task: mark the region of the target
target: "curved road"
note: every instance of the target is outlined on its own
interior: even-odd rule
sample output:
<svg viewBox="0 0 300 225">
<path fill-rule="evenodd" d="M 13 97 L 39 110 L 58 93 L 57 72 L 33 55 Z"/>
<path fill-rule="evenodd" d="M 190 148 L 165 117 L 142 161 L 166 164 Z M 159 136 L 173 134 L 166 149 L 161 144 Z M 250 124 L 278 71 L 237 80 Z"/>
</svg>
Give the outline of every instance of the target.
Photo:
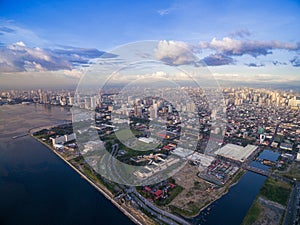
<svg viewBox="0 0 300 225">
<path fill-rule="evenodd" d="M 149 212 L 149 213 L 165 223 L 172 225 L 178 224 L 183 225 L 191 225 L 187 221 L 182 218 L 168 212 L 162 210 L 150 202 L 145 198 L 137 192 L 135 188 L 129 185 L 128 186 L 122 185 L 120 183 L 120 187 L 134 199 L 138 205 Z M 121 181 L 125 184 L 128 184 L 127 183 L 118 173 L 114 163 L 115 157 L 113 157 L 118 148 L 117 144 L 112 146 L 112 151 L 108 160 L 108 164 L 106 165 L 112 165 L 112 168 L 108 168 L 108 169 L 111 174 L 112 177 L 113 175 L 112 169 L 113 167 L 114 172 L 118 177 L 120 181 Z"/>
</svg>

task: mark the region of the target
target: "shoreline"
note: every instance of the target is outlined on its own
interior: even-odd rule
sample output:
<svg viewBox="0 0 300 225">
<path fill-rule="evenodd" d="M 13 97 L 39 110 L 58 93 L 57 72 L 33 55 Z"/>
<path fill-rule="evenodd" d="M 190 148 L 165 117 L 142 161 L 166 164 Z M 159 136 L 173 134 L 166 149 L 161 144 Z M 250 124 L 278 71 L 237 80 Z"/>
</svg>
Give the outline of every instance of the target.
<svg viewBox="0 0 300 225">
<path fill-rule="evenodd" d="M 124 208 L 119 204 L 106 192 L 95 184 L 83 173 L 79 170 L 73 165 L 65 159 L 51 147 L 37 138 L 33 136 L 33 135 L 30 131 L 34 129 L 39 129 L 37 128 L 30 128 L 28 132 L 29 136 L 45 146 L 49 149 L 57 156 L 61 159 L 68 165 L 76 172 L 86 181 L 91 185 L 98 191 L 107 199 L 116 207 L 126 216 L 133 222 L 138 225 L 143 225 L 139 220 L 132 215 Z M 48 126 L 47 127 L 51 127 L 56 126 L 54 125 L 52 126 Z M 46 126 L 45 127 L 41 127 L 43 130 Z"/>
<path fill-rule="evenodd" d="M 246 171 L 244 169 L 243 171 L 239 171 L 243 173 L 243 174 L 238 180 L 233 183 L 229 185 L 227 191 L 224 192 L 215 199 L 210 202 L 210 203 L 206 205 L 201 208 L 200 209 L 198 213 L 192 216 L 186 216 L 180 215 L 183 216 L 185 218 L 189 219 L 193 219 L 195 217 L 199 216 L 202 211 L 203 211 L 210 206 L 210 205 L 219 200 L 230 191 L 231 188 L 237 184 L 238 184 L 239 180 L 245 175 Z M 236 177 L 234 175 L 234 177 L 232 179 Z M 238 175 L 237 173 L 236 176 Z"/>
<path fill-rule="evenodd" d="M 196 216 L 200 215 L 199 214 L 213 203 L 220 199 L 225 195 L 229 193 L 230 189 L 237 184 L 238 184 L 239 180 L 245 175 L 246 171 L 239 171 L 244 173 L 243 174 L 236 182 L 235 182 L 229 185 L 227 191 L 223 192 L 219 197 L 211 202 L 207 205 L 202 207 L 200 211 Z M 233 179 L 235 178 L 235 176 L 233 177 L 231 178 Z M 238 174 L 235 175 L 237 176 Z"/>
<path fill-rule="evenodd" d="M 40 130 L 45 129 L 49 129 L 56 126 L 67 124 L 71 123 L 71 121 L 67 121 L 65 122 L 52 125 L 46 125 L 41 127 L 37 127 L 31 128 L 28 131 L 28 135 L 39 142 L 45 146 L 61 159 L 67 164 L 84 179 L 98 191 L 107 199 L 116 207 L 126 216 L 134 223 L 140 225 L 144 225 L 139 220 L 127 211 L 124 207 L 114 200 L 112 196 L 109 195 L 111 194 L 107 189 L 106 191 L 97 185 L 91 180 L 82 172 L 69 162 L 62 156 L 51 146 L 45 143 L 41 140 L 33 136 L 33 133 Z M 200 213 L 207 208 L 212 204 L 220 199 L 229 192 L 231 188 L 239 182 L 239 181 L 244 175 L 246 171 L 243 171 L 243 175 L 236 181 L 228 186 L 226 191 L 221 194 L 215 199 L 213 200 L 208 204 L 200 208 L 199 212 L 192 216 L 185 216 L 180 214 L 183 218 L 190 219 L 199 216 Z M 141 213 L 144 215 L 144 213 L 140 212 L 137 213 Z M 146 215 L 145 215 L 146 217 L 150 217 Z M 150 219 L 152 220 L 152 218 L 148 218 Z M 234 179 L 235 177 L 231 178 Z"/>
</svg>

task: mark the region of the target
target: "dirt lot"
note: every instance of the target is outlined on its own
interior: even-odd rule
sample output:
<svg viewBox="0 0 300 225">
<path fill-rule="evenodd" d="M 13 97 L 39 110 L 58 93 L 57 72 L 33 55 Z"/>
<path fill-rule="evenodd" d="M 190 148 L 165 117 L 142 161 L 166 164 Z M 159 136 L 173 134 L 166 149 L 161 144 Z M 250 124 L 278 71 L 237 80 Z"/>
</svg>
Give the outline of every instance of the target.
<svg viewBox="0 0 300 225">
<path fill-rule="evenodd" d="M 191 166 L 190 164 L 186 164 L 184 168 L 177 173 L 173 178 L 175 179 L 176 183 L 185 188 L 169 205 L 167 209 L 171 211 L 170 207 L 174 206 L 180 209 L 181 214 L 186 216 L 190 216 L 198 214 L 201 208 L 217 198 L 224 192 L 226 187 L 218 188 L 220 189 L 215 189 L 215 185 L 209 183 L 198 177 L 197 174 L 199 172 L 197 166 Z"/>
<path fill-rule="evenodd" d="M 279 204 L 265 199 L 261 197 L 259 197 L 258 200 L 258 202 L 261 208 L 261 211 L 258 218 L 253 224 L 254 225 L 268 225 L 270 224 L 275 225 L 279 225 L 281 221 L 281 218 L 285 209 L 285 207 Z"/>
</svg>

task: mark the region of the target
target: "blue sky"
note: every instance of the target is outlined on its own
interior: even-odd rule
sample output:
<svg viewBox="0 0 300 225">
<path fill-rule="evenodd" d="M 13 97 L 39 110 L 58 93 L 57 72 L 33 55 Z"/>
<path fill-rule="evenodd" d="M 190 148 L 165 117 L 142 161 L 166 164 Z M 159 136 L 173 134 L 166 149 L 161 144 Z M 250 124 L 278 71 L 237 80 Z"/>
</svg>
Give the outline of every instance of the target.
<svg viewBox="0 0 300 225">
<path fill-rule="evenodd" d="M 3 19 L 10 20 L 35 32 L 42 38 L 49 40 L 54 43 L 84 47 L 94 47 L 106 50 L 115 46 L 138 40 L 161 39 L 186 40 L 206 40 L 215 37 L 223 37 L 238 30 L 248 29 L 256 39 L 270 40 L 277 39 L 284 41 L 300 41 L 295 38 L 300 36 L 299 22 L 300 18 L 300 1 L 294 1 L 180 1 L 78 1 L 74 0 L 66 1 L 18 1 L 2 0 L 0 4 L 0 14 Z"/>
<path fill-rule="evenodd" d="M 101 51 L 109 51 L 117 46 L 136 41 L 149 40 L 173 40 L 187 43 L 190 49 L 194 51 L 210 66 L 210 70 L 217 76 L 236 74 L 247 76 L 263 74 L 278 77 L 285 76 L 298 81 L 300 64 L 299 54 L 300 32 L 300 1 L 244 1 L 240 0 L 230 1 L 130 1 L 78 1 L 74 0 L 64 1 L 59 0 L 43 1 L 21 1 L 1 0 L 0 5 L 0 42 L 3 48 L 19 43 L 17 46 L 2 51 L 2 58 L 8 57 L 5 62 L 7 69 L 0 72 L 5 73 L 5 78 L 9 77 L 8 72 L 23 72 L 33 72 L 41 67 L 49 71 L 68 70 L 77 69 L 74 65 L 74 59 L 66 58 L 66 54 L 51 50 L 70 46 L 77 51 L 84 49 L 97 49 Z M 20 51 L 20 48 L 26 48 L 28 60 L 27 64 L 18 61 L 18 69 L 14 70 L 8 65 L 12 61 L 12 54 L 8 51 Z M 46 54 L 56 62 L 42 63 L 40 55 Z M 46 51 L 33 53 L 30 48 L 38 47 Z M 95 58 L 95 51 L 86 58 Z M 37 54 L 40 58 L 36 61 Z M 215 43 L 211 42 L 215 37 Z M 60 56 L 62 62 L 58 62 Z M 229 48 L 224 48 L 229 44 Z M 22 60 L 26 56 L 22 55 Z"/>
</svg>

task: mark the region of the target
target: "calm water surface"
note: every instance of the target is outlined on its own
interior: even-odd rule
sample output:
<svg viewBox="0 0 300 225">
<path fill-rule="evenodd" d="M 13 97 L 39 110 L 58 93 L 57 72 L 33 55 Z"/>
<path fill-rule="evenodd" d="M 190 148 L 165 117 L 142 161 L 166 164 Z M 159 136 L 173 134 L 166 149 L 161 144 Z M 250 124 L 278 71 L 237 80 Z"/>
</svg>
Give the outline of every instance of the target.
<svg viewBox="0 0 300 225">
<path fill-rule="evenodd" d="M 54 225 L 67 224 L 77 225 L 88 224 L 134 224 L 105 198 L 60 159 L 47 148 L 38 142 L 28 136 L 13 140 L 10 138 L 23 132 L 33 127 L 43 126 L 60 123 L 71 118 L 71 114 L 68 110 L 58 107 L 46 107 L 42 105 L 16 105 L 12 106 L 1 106 L 0 109 L 0 213 L 0 224 L 28 224 L 33 225 L 44 224 Z"/>
<path fill-rule="evenodd" d="M 211 206 L 204 210 L 197 216 L 190 221 L 194 224 L 209 225 L 240 225 L 248 211 L 266 178 L 263 176 L 250 172 L 246 172 L 246 174 L 240 179 L 239 183 L 234 186 L 230 189 L 228 193 L 215 202 L 211 204 Z"/>
</svg>

